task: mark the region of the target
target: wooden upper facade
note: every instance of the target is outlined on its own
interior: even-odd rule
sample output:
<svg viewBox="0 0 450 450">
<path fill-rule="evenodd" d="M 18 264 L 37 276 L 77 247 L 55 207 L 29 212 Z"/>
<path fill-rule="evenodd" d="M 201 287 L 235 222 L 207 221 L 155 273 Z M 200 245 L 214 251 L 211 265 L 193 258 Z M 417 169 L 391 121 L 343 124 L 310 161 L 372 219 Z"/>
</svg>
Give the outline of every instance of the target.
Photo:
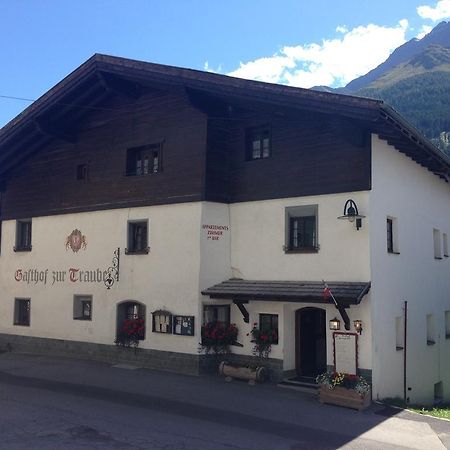
<svg viewBox="0 0 450 450">
<path fill-rule="evenodd" d="M 447 178 L 450 170 L 450 160 L 423 138 L 393 111 L 378 101 L 237 79 L 225 76 L 99 55 L 95 55 L 23 112 L 0 131 L 0 176 L 2 191 L 1 215 L 3 220 L 73 212 L 205 200 L 223 202 L 234 202 L 366 190 L 371 188 L 371 133 L 375 133 L 442 178 Z"/>
</svg>

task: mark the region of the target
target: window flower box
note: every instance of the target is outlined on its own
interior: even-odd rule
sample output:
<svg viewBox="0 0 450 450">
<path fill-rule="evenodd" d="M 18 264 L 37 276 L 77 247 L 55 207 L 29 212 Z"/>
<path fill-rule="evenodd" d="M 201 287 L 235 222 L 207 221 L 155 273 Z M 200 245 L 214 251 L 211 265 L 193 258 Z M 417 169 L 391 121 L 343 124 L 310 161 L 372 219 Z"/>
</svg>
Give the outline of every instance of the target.
<svg viewBox="0 0 450 450">
<path fill-rule="evenodd" d="M 319 402 L 323 404 L 326 403 L 356 409 L 360 411 L 367 408 L 371 402 L 371 387 L 364 378 L 360 376 L 341 373 L 332 373 L 326 372 L 317 376 L 316 381 L 319 385 L 318 396 Z"/>
<path fill-rule="evenodd" d="M 360 394 L 354 390 L 338 386 L 333 389 L 330 389 L 326 386 L 323 385 L 319 387 L 318 395 L 319 402 L 329 404 L 351 408 L 361 411 L 367 408 L 371 402 L 371 395 L 370 391 L 363 395 Z"/>
</svg>

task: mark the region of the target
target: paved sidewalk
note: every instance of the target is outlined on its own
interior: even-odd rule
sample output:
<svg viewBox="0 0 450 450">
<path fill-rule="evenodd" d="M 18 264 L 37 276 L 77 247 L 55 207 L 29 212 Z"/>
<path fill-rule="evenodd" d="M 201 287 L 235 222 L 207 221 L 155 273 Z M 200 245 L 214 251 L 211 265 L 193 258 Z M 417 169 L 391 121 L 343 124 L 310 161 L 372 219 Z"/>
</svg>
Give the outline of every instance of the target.
<svg viewBox="0 0 450 450">
<path fill-rule="evenodd" d="M 82 399 L 95 400 L 179 417 L 234 429 L 239 429 L 241 433 L 247 432 L 270 435 L 274 439 L 282 439 L 292 441 L 291 449 L 309 448 L 305 442 L 318 442 L 316 448 L 384 448 L 439 449 L 450 448 L 450 422 L 443 421 L 376 405 L 361 413 L 349 409 L 319 404 L 315 396 L 267 384 L 252 386 L 240 381 L 225 383 L 222 377 L 206 376 L 198 377 L 152 371 L 131 366 L 114 366 L 97 362 L 15 353 L 0 354 L 0 385 L 38 390 L 42 392 L 70 395 Z"/>
</svg>

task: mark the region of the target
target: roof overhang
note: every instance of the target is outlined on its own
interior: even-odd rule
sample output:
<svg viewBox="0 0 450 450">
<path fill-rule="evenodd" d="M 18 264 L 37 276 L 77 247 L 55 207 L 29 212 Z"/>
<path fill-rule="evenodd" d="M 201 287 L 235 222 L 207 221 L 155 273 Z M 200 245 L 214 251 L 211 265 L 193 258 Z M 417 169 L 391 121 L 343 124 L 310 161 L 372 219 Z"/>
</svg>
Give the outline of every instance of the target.
<svg viewBox="0 0 450 450">
<path fill-rule="evenodd" d="M 315 281 L 261 281 L 237 279 L 229 279 L 202 291 L 203 295 L 208 296 L 213 299 L 228 299 L 237 302 L 260 301 L 285 302 L 316 303 L 328 304 L 333 303 L 332 299 L 324 297 L 324 283 Z M 348 307 L 352 305 L 358 305 L 366 294 L 370 291 L 371 282 L 326 282 L 336 300 L 344 307 Z"/>
<path fill-rule="evenodd" d="M 139 97 L 144 89 L 162 90 L 176 87 L 184 89 L 188 96 L 195 97 L 198 103 L 214 101 L 230 105 L 244 102 L 295 111 L 322 114 L 332 114 L 351 121 L 364 129 L 377 134 L 400 151 L 445 180 L 450 179 L 450 159 L 392 109 L 379 100 L 311 90 L 249 80 L 195 70 L 138 61 L 98 54 L 96 54 L 51 89 L 0 130 L 0 176 L 53 139 L 61 139 L 73 143 L 76 139 L 76 125 L 90 112 L 101 109 L 104 102 L 114 95 L 125 95 L 131 100 Z"/>
</svg>

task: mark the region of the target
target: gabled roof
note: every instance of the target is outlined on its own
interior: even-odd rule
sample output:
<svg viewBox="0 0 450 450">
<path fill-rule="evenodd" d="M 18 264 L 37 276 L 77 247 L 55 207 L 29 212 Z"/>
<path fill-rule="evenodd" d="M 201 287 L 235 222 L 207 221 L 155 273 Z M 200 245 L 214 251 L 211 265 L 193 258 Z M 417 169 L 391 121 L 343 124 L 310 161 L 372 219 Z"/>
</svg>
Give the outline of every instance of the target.
<svg viewBox="0 0 450 450">
<path fill-rule="evenodd" d="M 201 293 L 215 299 L 229 299 L 237 301 L 248 301 L 252 300 L 263 301 L 303 302 L 322 303 L 332 303 L 330 298 L 325 299 L 323 294 L 324 288 L 324 283 L 315 281 L 261 281 L 237 279 L 230 279 L 210 287 Z M 370 291 L 371 282 L 328 282 L 327 284 L 337 301 L 346 306 L 359 304 L 364 296 Z"/>
<path fill-rule="evenodd" d="M 75 140 L 73 126 L 93 109 L 101 109 L 101 104 L 109 97 L 118 93 L 133 98 L 139 97 L 143 89 L 166 89 L 171 86 L 185 89 L 187 93 L 203 96 L 209 100 L 227 102 L 243 101 L 288 108 L 292 110 L 332 114 L 351 120 L 381 137 L 420 164 L 445 179 L 450 178 L 450 159 L 391 108 L 379 100 L 344 95 L 247 80 L 206 72 L 151 63 L 98 54 L 97 53 L 46 93 L 0 130 L 0 175 L 56 137 L 68 141 Z"/>
</svg>

